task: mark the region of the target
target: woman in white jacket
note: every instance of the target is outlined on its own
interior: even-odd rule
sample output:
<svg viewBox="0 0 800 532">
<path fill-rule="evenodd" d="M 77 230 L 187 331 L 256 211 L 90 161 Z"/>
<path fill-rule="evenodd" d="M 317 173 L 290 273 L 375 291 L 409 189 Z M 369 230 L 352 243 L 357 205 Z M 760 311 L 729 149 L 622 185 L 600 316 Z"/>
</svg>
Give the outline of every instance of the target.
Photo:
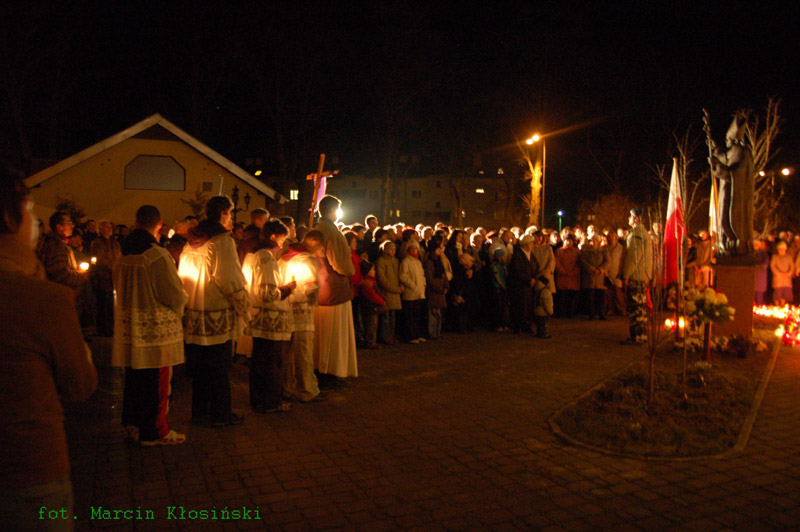
<svg viewBox="0 0 800 532">
<path fill-rule="evenodd" d="M 243 264 L 243 271 L 251 306 L 250 319 L 243 334 L 253 337 L 253 348 L 250 372 L 250 402 L 254 410 L 259 413 L 281 412 L 289 410 L 292 405 L 282 400 L 283 390 L 282 361 L 292 335 L 292 321 L 291 306 L 288 297 L 296 285 L 294 281 L 284 284 L 276 256 L 281 253 L 283 244 L 290 231 L 281 221 L 274 220 L 264 224 L 262 231 L 263 246 L 257 246 L 252 253 L 246 255 Z"/>
<path fill-rule="evenodd" d="M 421 321 L 425 315 L 425 297 L 426 281 L 423 267 L 419 257 L 419 245 L 413 241 L 409 241 L 406 248 L 406 254 L 399 267 L 399 281 L 403 288 L 402 295 L 402 307 L 408 340 L 412 343 L 424 343 L 425 339 L 420 332 Z"/>
<path fill-rule="evenodd" d="M 233 352 L 233 342 L 240 333 L 239 321 L 246 313 L 248 298 L 234 240 L 230 235 L 232 202 L 227 196 L 215 196 L 206 203 L 206 219 L 189 232 L 186 244 L 180 258 L 179 274 L 188 297 L 184 313 L 184 327 L 188 370 L 193 379 L 192 410 L 192 424 L 202 423 L 209 417 L 214 428 L 243 423 L 243 417 L 231 411 L 231 388 L 229 375 Z"/>
</svg>

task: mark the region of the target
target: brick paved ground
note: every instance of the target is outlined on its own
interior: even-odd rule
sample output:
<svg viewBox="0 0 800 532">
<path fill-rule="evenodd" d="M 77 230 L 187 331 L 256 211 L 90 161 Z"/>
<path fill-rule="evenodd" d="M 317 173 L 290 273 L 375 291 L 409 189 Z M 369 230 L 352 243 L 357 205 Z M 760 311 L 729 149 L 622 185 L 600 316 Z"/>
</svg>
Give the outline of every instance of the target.
<svg viewBox="0 0 800 532">
<path fill-rule="evenodd" d="M 692 462 L 653 462 L 613 457 L 560 443 L 548 429 L 546 419 L 557 409 L 643 353 L 643 348 L 619 346 L 627 325 L 620 319 L 607 322 L 555 321 L 551 341 L 497 333 L 453 336 L 418 346 L 405 345 L 359 353 L 360 378 L 324 403 L 297 405 L 291 413 L 248 417 L 245 425 L 222 430 L 188 427 L 190 388 L 184 383 L 176 387 L 170 421 L 188 434 L 188 444 L 169 448 L 141 448 L 125 446 L 106 371 L 102 393 L 89 404 L 72 410 L 68 418 L 78 530 L 350 530 L 374 532 L 394 530 L 615 530 L 754 530 L 800 529 L 800 351 L 783 348 L 746 452 L 733 458 Z M 231 522 L 165 521 L 167 504 L 195 509 L 245 506 L 259 509 L 261 520 Z M 89 505 L 115 509 L 154 509 L 159 521 L 89 521 Z M 237 365 L 234 374 L 234 405 L 246 409 L 246 368 Z"/>
</svg>

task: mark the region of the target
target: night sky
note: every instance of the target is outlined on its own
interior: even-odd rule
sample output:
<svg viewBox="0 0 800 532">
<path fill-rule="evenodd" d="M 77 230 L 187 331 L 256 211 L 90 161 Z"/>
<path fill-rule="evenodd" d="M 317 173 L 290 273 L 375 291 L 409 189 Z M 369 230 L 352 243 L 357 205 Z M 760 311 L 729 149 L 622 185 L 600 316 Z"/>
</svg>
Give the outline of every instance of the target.
<svg viewBox="0 0 800 532">
<path fill-rule="evenodd" d="M 573 210 L 578 200 L 616 187 L 645 201 L 653 193 L 651 166 L 668 163 L 674 153 L 672 132 L 683 134 L 689 126 L 700 135 L 703 106 L 710 110 L 715 137 L 721 142 L 733 111 L 740 107 L 763 108 L 771 95 L 782 99 L 783 132 L 777 141 L 783 150 L 775 164 L 796 164 L 798 146 L 798 41 L 790 13 L 782 8 L 753 8 L 754 2 L 684 7 L 674 2 L 662 5 L 506 2 L 475 9 L 394 2 L 352 3 L 254 2 L 223 8 L 190 1 L 170 8 L 147 3 L 78 2 L 70 9 L 54 4 L 32 3 L 2 8 L 4 82 L 0 154 L 7 165 L 30 170 L 34 158 L 68 156 L 157 112 L 240 165 L 248 157 L 265 157 L 264 174 L 297 177 L 313 171 L 320 151 L 337 158 L 342 173 L 381 175 L 389 153 L 416 155 L 420 161 L 408 173 L 414 175 L 515 164 L 514 138 L 582 126 L 547 139 L 547 205 Z"/>
</svg>

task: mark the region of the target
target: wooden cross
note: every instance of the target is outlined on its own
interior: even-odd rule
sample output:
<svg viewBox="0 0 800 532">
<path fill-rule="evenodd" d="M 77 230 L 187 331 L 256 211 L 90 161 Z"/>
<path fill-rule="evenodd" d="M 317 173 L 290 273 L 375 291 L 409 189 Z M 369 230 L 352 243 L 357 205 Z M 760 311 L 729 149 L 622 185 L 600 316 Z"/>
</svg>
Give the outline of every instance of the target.
<svg viewBox="0 0 800 532">
<path fill-rule="evenodd" d="M 308 174 L 306 178 L 308 180 L 314 180 L 314 191 L 312 197 L 312 202 L 310 211 L 310 215 L 308 227 L 313 227 L 314 212 L 317 205 L 317 197 L 319 193 L 320 183 L 320 178 L 329 178 L 339 173 L 338 170 L 325 173 L 323 171 L 325 159 L 325 154 L 321 152 L 319 161 L 318 170 L 316 173 Z"/>
</svg>

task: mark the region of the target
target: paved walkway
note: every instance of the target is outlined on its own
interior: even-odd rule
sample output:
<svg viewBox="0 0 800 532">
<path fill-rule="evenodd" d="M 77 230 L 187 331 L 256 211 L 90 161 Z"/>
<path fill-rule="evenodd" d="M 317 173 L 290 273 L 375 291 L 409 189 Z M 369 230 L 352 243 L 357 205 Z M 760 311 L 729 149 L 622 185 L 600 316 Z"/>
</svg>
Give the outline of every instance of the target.
<svg viewBox="0 0 800 532">
<path fill-rule="evenodd" d="M 370 532 L 397 530 L 570 530 L 648 531 L 653 530 L 800 530 L 800 351 L 783 347 L 746 452 L 732 458 L 684 462 L 652 462 L 608 456 L 559 442 L 547 427 L 548 416 L 588 388 L 644 353 L 641 347 L 619 346 L 618 340 L 625 337 L 626 323 L 619 319 L 607 322 L 555 321 L 551 341 L 498 333 L 454 335 L 418 346 L 405 345 L 358 353 L 361 377 L 323 403 L 296 406 L 290 413 L 248 417 L 245 425 L 222 430 L 188 427 L 190 388 L 184 381 L 175 388 L 171 423 L 189 434 L 186 445 L 169 448 L 126 447 L 107 379 L 99 398 L 70 412 L 68 425 L 72 455 L 78 530 L 352 530 Z M 169 505 L 188 509 L 258 508 L 260 520 L 221 521 L 167 520 Z M 90 506 L 113 509 L 153 509 L 156 521 L 90 521 Z M 247 394 L 245 367 L 234 368 L 234 404 L 245 410 Z"/>
</svg>

